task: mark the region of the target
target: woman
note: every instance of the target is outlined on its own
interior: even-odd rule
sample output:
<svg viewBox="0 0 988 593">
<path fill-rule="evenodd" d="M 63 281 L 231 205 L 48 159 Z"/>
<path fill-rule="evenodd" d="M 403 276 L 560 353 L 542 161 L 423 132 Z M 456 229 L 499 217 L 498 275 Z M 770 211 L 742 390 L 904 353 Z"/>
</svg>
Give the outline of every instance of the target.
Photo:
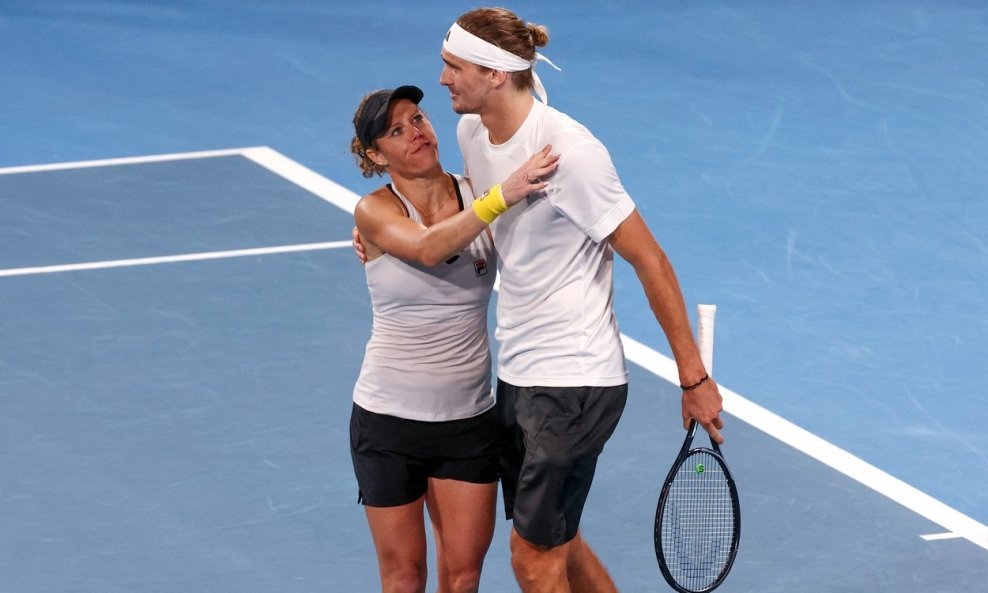
<svg viewBox="0 0 988 593">
<path fill-rule="evenodd" d="M 486 225 L 511 205 L 548 186 L 542 179 L 554 171 L 557 159 L 546 146 L 503 182 L 475 200 L 467 179 L 442 171 L 435 132 L 418 105 L 424 93 L 412 85 L 378 91 L 365 96 L 354 116 L 355 135 L 351 148 L 365 177 L 388 174 L 392 182 L 363 197 L 355 209 L 355 222 L 368 259 L 365 268 L 373 313 L 373 330 L 353 396 L 351 450 L 360 493 L 376 549 L 384 593 L 426 591 L 426 543 L 423 508 L 427 506 L 434 531 L 440 593 L 477 591 L 482 565 L 493 534 L 498 471 L 495 443 L 499 425 L 494 417 L 490 354 L 487 337 L 487 309 L 496 271 L 495 253 Z"/>
</svg>

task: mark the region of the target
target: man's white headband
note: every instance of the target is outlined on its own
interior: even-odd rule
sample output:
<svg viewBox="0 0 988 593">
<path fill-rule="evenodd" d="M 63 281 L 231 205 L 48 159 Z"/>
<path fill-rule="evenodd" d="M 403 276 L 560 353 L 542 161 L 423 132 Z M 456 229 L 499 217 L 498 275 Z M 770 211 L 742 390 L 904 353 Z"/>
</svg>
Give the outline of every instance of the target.
<svg viewBox="0 0 988 593">
<path fill-rule="evenodd" d="M 535 62 L 544 61 L 557 70 L 561 70 L 547 58 L 536 51 L 535 60 L 529 61 L 494 45 L 476 36 L 454 23 L 445 37 L 443 44 L 443 49 L 460 58 L 477 65 L 505 72 L 518 72 L 532 68 L 534 92 L 543 103 L 547 104 L 547 93 L 539 77 L 534 70 Z"/>
</svg>

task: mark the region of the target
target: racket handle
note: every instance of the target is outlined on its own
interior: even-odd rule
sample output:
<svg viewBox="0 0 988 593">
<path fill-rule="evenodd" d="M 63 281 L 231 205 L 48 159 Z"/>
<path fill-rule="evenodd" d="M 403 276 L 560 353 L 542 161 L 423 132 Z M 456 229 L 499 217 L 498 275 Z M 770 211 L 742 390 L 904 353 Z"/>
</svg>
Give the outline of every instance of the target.
<svg viewBox="0 0 988 593">
<path fill-rule="evenodd" d="M 700 351 L 701 359 L 707 373 L 712 376 L 713 374 L 713 354 L 716 305 L 710 304 L 697 304 L 698 320 L 697 324 L 698 346 Z"/>
</svg>

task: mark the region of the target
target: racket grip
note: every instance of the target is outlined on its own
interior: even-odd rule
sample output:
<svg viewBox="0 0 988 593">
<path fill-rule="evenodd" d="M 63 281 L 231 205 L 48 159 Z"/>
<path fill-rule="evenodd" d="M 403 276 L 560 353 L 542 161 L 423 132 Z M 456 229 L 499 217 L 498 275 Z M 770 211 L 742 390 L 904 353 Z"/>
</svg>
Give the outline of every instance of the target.
<svg viewBox="0 0 988 593">
<path fill-rule="evenodd" d="M 713 353 L 716 305 L 710 304 L 699 304 L 697 307 L 698 318 L 697 327 L 697 343 L 700 351 L 701 359 L 707 373 L 712 376 L 713 374 Z"/>
</svg>

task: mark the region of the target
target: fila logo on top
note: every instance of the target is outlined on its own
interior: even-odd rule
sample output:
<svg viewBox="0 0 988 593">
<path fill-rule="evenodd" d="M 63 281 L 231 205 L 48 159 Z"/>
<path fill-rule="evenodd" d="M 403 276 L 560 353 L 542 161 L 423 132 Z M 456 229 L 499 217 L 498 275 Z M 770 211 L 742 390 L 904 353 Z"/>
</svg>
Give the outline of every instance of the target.
<svg viewBox="0 0 988 593">
<path fill-rule="evenodd" d="M 488 271 L 486 259 L 479 259 L 474 262 L 475 274 L 478 277 L 486 275 Z"/>
</svg>

